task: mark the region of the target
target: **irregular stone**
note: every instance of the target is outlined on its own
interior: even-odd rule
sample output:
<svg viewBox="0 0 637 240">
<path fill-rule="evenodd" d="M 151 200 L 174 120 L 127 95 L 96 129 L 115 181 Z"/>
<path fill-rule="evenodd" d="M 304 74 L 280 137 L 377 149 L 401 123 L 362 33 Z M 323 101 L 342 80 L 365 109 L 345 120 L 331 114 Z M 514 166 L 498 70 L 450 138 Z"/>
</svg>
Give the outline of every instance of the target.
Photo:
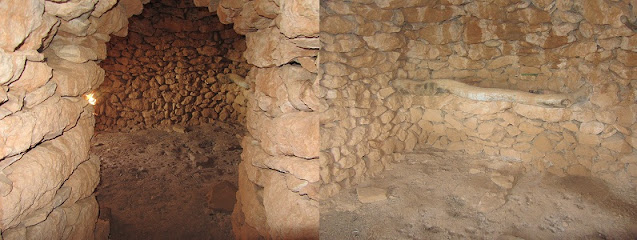
<svg viewBox="0 0 637 240">
<path fill-rule="evenodd" d="M 63 19 L 67 21 L 78 17 L 93 10 L 98 1 L 99 0 L 71 0 L 66 2 L 60 3 L 48 1 L 45 1 L 45 6 L 47 13 L 54 15 Z"/>
<path fill-rule="evenodd" d="M 622 11 L 619 7 L 610 4 L 602 0 L 584 0 L 582 1 L 578 1 L 575 3 L 575 7 L 580 10 L 585 19 L 593 24 L 601 24 L 599 25 L 609 24 L 615 27 L 620 27 L 623 25 L 618 17 L 622 16 Z"/>
<path fill-rule="evenodd" d="M 5 2 L 1 8 L 0 6 L 0 16 L 4 16 L 0 20 L 0 26 L 4 26 L 0 30 L 0 49 L 10 52 L 14 51 L 34 30 L 42 24 L 42 17 L 44 10 L 45 4 L 53 4 L 53 3 L 34 0 L 24 0 L 26 1 L 10 2 Z M 3 53 L 0 51 L 0 64 L 1 62 Z M 0 73 L 0 83 L 3 83 L 2 75 Z M 47 6 L 47 13 L 49 10 Z"/>
<path fill-rule="evenodd" d="M 25 154 L 20 160 L 7 167 L 4 171 L 12 173 L 7 176 L 13 183 L 14 189 L 7 195 L 0 198 L 3 203 L 0 207 L 3 213 L 3 217 L 0 221 L 0 228 L 5 229 L 18 225 L 25 216 L 51 203 L 55 196 L 56 191 L 71 174 L 78 165 L 87 158 L 90 141 L 93 131 L 93 120 L 86 115 L 80 119 L 75 127 L 56 139 L 42 143 Z M 63 117 L 61 113 L 45 113 L 46 119 L 50 121 L 52 117 L 57 116 Z M 56 108 L 65 103 L 54 102 L 50 99 L 39 105 L 46 105 L 50 101 Z M 9 141 L 6 147 L 22 147 L 13 141 Z M 19 129 L 30 129 L 17 124 L 12 124 Z M 75 121 L 80 112 L 76 112 L 72 114 Z M 32 137 L 36 140 L 38 135 L 36 130 Z M 3 121 L 15 116 L 15 114 L 2 120 Z M 8 130 L 1 131 L 11 134 Z M 39 120 L 43 118 L 32 118 Z"/>
<path fill-rule="evenodd" d="M 402 47 L 405 43 L 403 39 L 400 34 L 394 33 L 378 33 L 372 36 L 368 36 L 362 37 L 370 48 L 379 50 L 380 51 L 391 51 Z"/>
<path fill-rule="evenodd" d="M 262 146 L 270 155 L 281 155 L 296 156 L 309 159 L 318 157 L 319 145 L 319 133 L 318 124 L 319 118 L 318 114 L 311 112 L 292 112 L 270 120 L 267 116 L 256 116 L 252 114 L 248 114 L 248 122 L 253 122 L 249 127 L 250 132 L 258 139 L 262 140 Z"/>
<path fill-rule="evenodd" d="M 265 206 L 267 226 L 269 226 L 269 231 L 273 238 L 290 238 L 294 239 L 303 238 L 312 238 L 318 239 L 319 217 L 319 207 L 317 201 L 309 200 L 305 197 L 293 192 L 288 189 L 284 176 L 278 173 L 272 173 L 263 192 L 263 205 Z"/>
<path fill-rule="evenodd" d="M 79 96 L 98 86 L 103 82 L 105 72 L 95 62 L 91 61 L 79 64 L 66 61 L 59 59 L 49 59 L 48 63 L 53 69 L 53 75 L 51 80 L 57 84 L 57 93 L 63 96 Z M 78 79 L 83 79 L 82 81 L 78 81 Z"/>
<path fill-rule="evenodd" d="M 493 173 L 490 178 L 495 184 L 505 189 L 510 189 L 513 187 L 513 183 L 515 178 L 512 176 L 508 176 L 502 175 L 498 173 Z"/>
<path fill-rule="evenodd" d="M 4 84 L 8 82 L 10 83 L 14 81 L 19 78 L 23 71 L 25 67 L 26 63 L 26 56 L 23 56 L 15 54 L 8 54 L 3 51 L 5 50 L 0 49 L 0 84 Z"/>
<path fill-rule="evenodd" d="M 280 7 L 280 14 L 278 19 L 277 17 L 277 25 L 285 36 L 289 38 L 294 38 L 299 36 L 314 37 L 318 35 L 319 31 L 319 2 L 310 0 L 294 0 L 290 1 L 282 1 Z"/>
<path fill-rule="evenodd" d="M 90 196 L 94 191 L 98 184 L 100 180 L 100 157 L 96 155 L 91 155 L 89 159 L 81 163 L 77 167 L 64 183 L 61 188 L 67 188 L 71 189 L 70 195 L 66 200 L 62 206 L 63 207 L 70 207 L 78 201 L 85 198 Z"/>
<path fill-rule="evenodd" d="M 310 56 L 316 56 L 317 52 L 316 50 L 310 50 L 297 47 L 294 43 L 290 42 L 285 36 L 278 32 L 278 28 L 270 28 L 246 34 L 246 42 L 248 47 L 244 55 L 250 64 L 253 64 L 259 67 L 264 67 L 279 66 L 288 63 L 297 57 Z"/>
<path fill-rule="evenodd" d="M 589 122 L 585 122 L 581 124 L 580 125 L 579 130 L 584 133 L 589 134 L 593 134 L 595 135 L 600 133 L 605 129 L 605 125 L 602 123 L 596 121 L 593 121 Z"/>
<path fill-rule="evenodd" d="M 443 22 L 454 17 L 459 15 L 462 11 L 460 9 L 453 7 L 442 8 L 424 7 L 416 7 L 412 8 L 406 8 L 402 9 L 403 14 L 405 17 L 405 21 L 409 23 L 436 23 Z"/>
<path fill-rule="evenodd" d="M 38 104 L 39 104 L 54 94 L 58 85 L 51 81 L 49 82 L 43 86 L 27 94 L 24 98 L 24 106 L 28 108 L 32 108 Z"/>
</svg>

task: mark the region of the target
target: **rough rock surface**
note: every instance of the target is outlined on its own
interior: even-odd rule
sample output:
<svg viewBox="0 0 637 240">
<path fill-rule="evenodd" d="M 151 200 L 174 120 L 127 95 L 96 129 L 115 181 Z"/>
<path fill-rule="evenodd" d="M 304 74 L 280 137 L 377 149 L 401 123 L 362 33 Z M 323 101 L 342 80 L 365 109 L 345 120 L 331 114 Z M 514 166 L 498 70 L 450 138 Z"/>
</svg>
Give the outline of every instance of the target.
<svg viewBox="0 0 637 240">
<path fill-rule="evenodd" d="M 246 75 L 249 67 L 241 54 L 246 48 L 244 38 L 238 35 L 232 30 L 232 26 L 221 24 L 218 18 L 206 9 L 186 4 L 177 8 L 170 6 L 170 2 L 155 1 L 145 5 L 142 14 L 129 19 L 129 35 L 124 38 L 113 38 L 108 44 L 108 58 L 99 65 L 106 70 L 105 82 L 95 92 L 97 97 L 96 114 L 97 130 L 118 130 L 123 131 L 152 128 L 161 125 L 166 126 L 176 124 L 184 126 L 193 126 L 214 121 L 245 123 L 246 97 L 242 88 L 227 78 L 228 74 Z"/>
<path fill-rule="evenodd" d="M 620 9 L 634 8 L 634 1 L 592 1 L 532 1 L 524 2 L 490 1 L 333 1 L 321 5 L 321 68 L 320 97 L 325 107 L 320 109 L 321 196 L 326 198 L 377 174 L 394 162 L 402 160 L 405 153 L 420 149 L 433 148 L 496 156 L 560 176 L 591 176 L 623 189 L 637 202 L 635 162 L 637 151 L 634 142 L 637 126 L 636 70 L 631 60 L 637 49 L 633 43 L 636 33 L 618 22 L 621 16 Z M 401 91 L 393 85 L 395 79 L 418 81 L 434 79 L 450 79 L 479 87 L 498 88 L 542 94 L 547 93 L 571 93 L 584 88 L 587 96 L 568 108 L 551 108 L 504 102 L 478 102 L 443 93 L 431 96 L 415 96 Z M 506 187 L 508 180 L 494 177 Z"/>
</svg>

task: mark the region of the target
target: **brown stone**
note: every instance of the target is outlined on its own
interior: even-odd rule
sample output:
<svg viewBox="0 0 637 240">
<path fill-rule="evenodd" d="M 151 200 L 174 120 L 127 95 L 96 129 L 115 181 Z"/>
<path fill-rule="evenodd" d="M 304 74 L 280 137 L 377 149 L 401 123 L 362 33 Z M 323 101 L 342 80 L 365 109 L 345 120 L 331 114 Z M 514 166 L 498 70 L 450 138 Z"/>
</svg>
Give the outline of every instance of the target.
<svg viewBox="0 0 637 240">
<path fill-rule="evenodd" d="M 453 7 L 440 8 L 428 7 L 415 7 L 413 8 L 406 8 L 402 9 L 403 13 L 405 17 L 405 21 L 411 23 L 438 23 L 452 18 L 460 14 L 461 11 L 457 8 Z"/>
<path fill-rule="evenodd" d="M 246 34 L 246 41 L 248 48 L 244 54 L 249 63 L 253 64 L 259 67 L 264 67 L 279 66 L 289 62 L 296 57 L 311 56 L 316 56 L 317 52 L 316 50 L 303 49 L 298 47 L 283 35 L 279 32 L 277 28 L 270 28 Z"/>
<path fill-rule="evenodd" d="M 575 7 L 580 10 L 585 19 L 593 24 L 601 24 L 599 25 L 609 24 L 615 27 L 623 26 L 619 18 L 622 14 L 621 15 L 622 10 L 618 6 L 612 5 L 602 0 L 585 0 L 581 1 L 576 1 Z"/>
<path fill-rule="evenodd" d="M 299 36 L 313 37 L 318 35 L 319 29 L 319 2 L 311 0 L 294 0 L 290 1 L 284 1 L 280 3 L 280 14 L 278 19 L 277 17 L 277 24 L 281 31 L 286 37 L 291 38 Z"/>
<path fill-rule="evenodd" d="M 356 27 L 356 23 L 350 20 L 343 16 L 328 16 L 321 20 L 321 31 L 332 34 L 340 34 L 349 33 L 353 32 Z"/>
<path fill-rule="evenodd" d="M 379 50 L 380 51 L 391 51 L 400 48 L 405 45 L 405 41 L 403 37 L 399 34 L 393 33 L 379 33 L 372 36 L 362 37 L 370 48 Z"/>
</svg>

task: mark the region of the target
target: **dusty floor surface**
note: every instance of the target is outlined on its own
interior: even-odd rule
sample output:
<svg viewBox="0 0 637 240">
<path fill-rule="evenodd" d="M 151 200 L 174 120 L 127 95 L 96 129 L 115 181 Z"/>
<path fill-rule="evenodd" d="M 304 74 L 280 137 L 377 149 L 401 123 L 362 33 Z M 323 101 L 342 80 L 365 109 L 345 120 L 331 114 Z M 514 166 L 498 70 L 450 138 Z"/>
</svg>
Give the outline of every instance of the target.
<svg viewBox="0 0 637 240">
<path fill-rule="evenodd" d="M 321 239 L 637 239 L 637 207 L 626 203 L 612 193 L 601 181 L 586 177 L 558 177 L 526 170 L 518 164 L 485 157 L 469 156 L 458 153 L 427 150 L 420 153 L 407 154 L 405 160 L 360 186 L 361 189 L 372 187 L 386 190 L 387 200 L 364 204 L 359 201 L 356 189 L 344 190 L 336 196 L 321 203 Z"/>
<path fill-rule="evenodd" d="M 231 212 L 211 209 L 209 203 L 211 188 L 218 183 L 226 181 L 236 186 L 237 180 L 237 166 L 240 160 L 240 149 L 238 136 L 243 134 L 240 127 L 219 123 L 185 129 L 179 128 L 164 130 L 143 130 L 131 133 L 100 133 L 94 137 L 91 153 L 101 156 L 101 182 L 97 189 L 97 198 L 101 208 L 110 208 L 112 216 L 110 238 L 115 240 L 130 239 L 232 239 L 230 216 Z"/>
</svg>

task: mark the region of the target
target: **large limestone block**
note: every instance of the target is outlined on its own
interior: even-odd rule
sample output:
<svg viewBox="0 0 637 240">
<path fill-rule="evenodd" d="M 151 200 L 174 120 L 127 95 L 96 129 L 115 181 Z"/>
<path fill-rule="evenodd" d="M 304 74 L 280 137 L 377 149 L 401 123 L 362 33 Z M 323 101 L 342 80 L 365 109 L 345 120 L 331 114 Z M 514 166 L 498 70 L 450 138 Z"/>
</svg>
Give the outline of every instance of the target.
<svg viewBox="0 0 637 240">
<path fill-rule="evenodd" d="M 42 24 L 31 32 L 29 35 L 20 46 L 19 49 L 27 51 L 29 50 L 36 51 L 39 49 L 48 47 L 48 45 L 52 39 L 60 24 L 61 20 L 58 18 L 47 13 L 42 16 Z"/>
<path fill-rule="evenodd" d="M 279 14 L 280 10 L 280 8 L 278 4 L 278 1 L 276 2 L 272 0 L 255 0 L 255 11 L 261 16 L 272 19 L 276 18 Z"/>
<path fill-rule="evenodd" d="M 82 63 L 93 60 L 101 60 L 106 58 L 106 45 L 104 41 L 91 36 L 85 37 L 56 36 L 50 46 L 45 53 L 45 55 L 55 54 L 58 57 L 74 63 Z"/>
<path fill-rule="evenodd" d="M 255 76 L 255 85 L 254 100 L 256 101 L 256 105 L 262 110 L 273 114 L 277 113 L 294 111 L 294 108 L 288 99 L 288 94 L 283 80 L 280 73 L 280 68 L 257 68 L 253 71 Z"/>
<path fill-rule="evenodd" d="M 58 86 L 57 91 L 61 96 L 79 96 L 98 86 L 103 82 L 104 76 L 104 70 L 102 69 L 93 61 L 78 64 L 59 59 L 49 59 L 49 64 L 53 69 L 53 76 L 51 80 L 57 83 Z"/>
<path fill-rule="evenodd" d="M 2 49 L 9 52 L 14 50 L 37 28 L 42 24 L 42 17 L 45 6 L 42 1 L 36 0 L 26 0 L 22 1 L 2 1 L 0 4 L 0 29 L 0 49 Z"/>
<path fill-rule="evenodd" d="M 319 179 L 319 163 L 318 159 L 308 159 L 286 156 L 272 156 L 268 154 L 257 145 L 251 145 L 242 151 L 242 158 L 251 160 L 253 166 L 265 169 L 273 169 L 282 172 L 292 174 L 297 178 L 311 182 L 317 182 Z"/>
<path fill-rule="evenodd" d="M 83 199 L 91 195 L 94 191 L 98 184 L 100 179 L 99 175 L 100 165 L 100 160 L 99 156 L 93 155 L 88 160 L 83 162 L 74 170 L 72 174 L 64 183 L 62 187 L 66 187 L 70 189 L 70 195 L 67 199 L 62 206 L 64 207 L 68 207 L 76 203 L 78 200 Z"/>
<path fill-rule="evenodd" d="M 99 212 L 99 208 L 98 203 L 94 195 L 88 197 L 83 199 L 68 207 L 64 207 L 62 208 L 66 216 L 65 233 L 62 239 L 72 239 L 76 240 L 87 239 L 94 239 L 94 231 Z"/>
<path fill-rule="evenodd" d="M 13 190 L 4 197 L 0 197 L 0 214 L 0 228 L 4 229 L 18 225 L 26 217 L 44 207 L 48 206 L 56 196 L 56 192 L 79 164 L 87 158 L 94 122 L 91 115 L 85 114 L 76 126 L 58 138 L 43 143 L 26 153 L 21 159 L 4 169 L 7 176 L 13 183 Z M 48 114 L 48 120 L 56 121 L 50 117 L 58 115 Z"/>
<path fill-rule="evenodd" d="M 123 6 L 118 4 L 113 8 L 98 18 L 94 17 L 89 18 L 91 22 L 88 32 L 94 32 L 105 35 L 109 35 L 112 33 L 117 36 L 124 37 L 127 35 L 128 23 L 128 18 L 126 15 L 126 11 Z"/>
<path fill-rule="evenodd" d="M 23 72 L 19 79 L 9 85 L 11 89 L 20 89 L 25 91 L 30 92 L 46 84 L 48 80 L 52 77 L 52 68 L 48 66 L 46 62 L 37 62 L 27 61 Z"/>
<path fill-rule="evenodd" d="M 32 226 L 26 228 L 25 234 L 23 239 L 34 239 L 32 240 L 41 239 L 64 239 L 65 224 L 66 220 L 66 215 L 62 209 L 54 209 L 46 218 L 46 220 L 36 225 Z"/>
<path fill-rule="evenodd" d="M 4 50 L 0 49 L 0 84 L 4 84 L 8 82 L 10 83 L 18 79 L 22 73 L 25 67 L 27 58 L 25 55 L 5 52 Z"/>
<path fill-rule="evenodd" d="M 288 93 L 288 101 L 297 109 L 303 111 L 318 111 L 319 102 L 318 99 L 312 90 L 312 81 L 316 79 L 316 75 L 309 72 L 301 67 L 290 65 L 285 65 L 280 69 L 281 73 L 281 79 L 283 79 Z"/>
<path fill-rule="evenodd" d="M 67 130 L 76 124 L 78 117 L 87 103 L 79 99 L 52 97 L 33 108 L 16 113 L 0 120 L 0 158 L 15 155 L 25 151 L 41 141 L 50 139 L 60 135 L 65 130 Z"/>
<path fill-rule="evenodd" d="M 244 231 L 249 230 L 255 231 L 264 236 L 268 236 L 265 208 L 261 201 L 261 196 L 262 192 L 257 185 L 248 178 L 248 174 L 246 168 L 248 166 L 255 168 L 248 163 L 252 159 L 245 159 L 245 157 L 238 167 L 238 172 L 239 178 L 238 182 L 237 201 L 232 216 L 233 229 L 236 236 L 240 236 L 252 231 Z"/>
<path fill-rule="evenodd" d="M 307 198 L 291 191 L 287 186 L 284 175 L 279 173 L 272 173 L 267 185 L 264 187 L 263 198 L 263 204 L 265 207 L 268 227 L 274 239 L 318 239 L 319 217 L 319 209 L 318 202 Z"/>
<path fill-rule="evenodd" d="M 61 3 L 48 1 L 45 1 L 46 12 L 61 18 L 67 21 L 78 17 L 93 10 L 95 6 L 99 0 L 71 0 L 66 2 Z"/>
<path fill-rule="evenodd" d="M 259 67 L 266 67 L 279 66 L 291 62 L 295 57 L 313 56 L 317 56 L 317 50 L 304 49 L 299 47 L 279 32 L 279 28 L 270 28 L 249 33 L 246 36 L 247 49 L 244 56 L 249 63 Z"/>
<path fill-rule="evenodd" d="M 284 35 L 289 38 L 294 38 L 299 36 L 314 37 L 318 35 L 319 31 L 319 0 L 291 0 L 287 1 L 281 1 L 281 11 L 279 16 L 277 19 L 277 25 Z"/>
<path fill-rule="evenodd" d="M 242 6 L 248 1 L 246 0 L 221 0 L 218 4 L 216 10 L 217 10 L 217 14 L 221 23 L 226 24 L 228 24 L 233 22 L 233 18 L 237 16 L 241 11 Z"/>
<path fill-rule="evenodd" d="M 100 17 L 106 12 L 114 7 L 116 3 L 118 3 L 119 0 L 99 0 L 95 6 L 95 9 L 91 12 L 91 16 L 98 17 Z"/>
<path fill-rule="evenodd" d="M 233 27 L 236 33 L 244 35 L 250 32 L 255 31 L 259 29 L 264 29 L 270 26 L 273 20 L 269 18 L 263 17 L 257 14 L 255 7 L 255 2 L 252 1 L 245 4 L 242 9 L 239 15 L 233 18 Z"/>
<path fill-rule="evenodd" d="M 312 112 L 292 112 L 273 119 L 263 114 L 253 113 L 248 113 L 249 130 L 255 138 L 261 141 L 261 145 L 268 154 L 273 155 L 280 155 L 295 156 L 310 159 L 318 157 L 319 147 L 319 114 Z"/>
</svg>

